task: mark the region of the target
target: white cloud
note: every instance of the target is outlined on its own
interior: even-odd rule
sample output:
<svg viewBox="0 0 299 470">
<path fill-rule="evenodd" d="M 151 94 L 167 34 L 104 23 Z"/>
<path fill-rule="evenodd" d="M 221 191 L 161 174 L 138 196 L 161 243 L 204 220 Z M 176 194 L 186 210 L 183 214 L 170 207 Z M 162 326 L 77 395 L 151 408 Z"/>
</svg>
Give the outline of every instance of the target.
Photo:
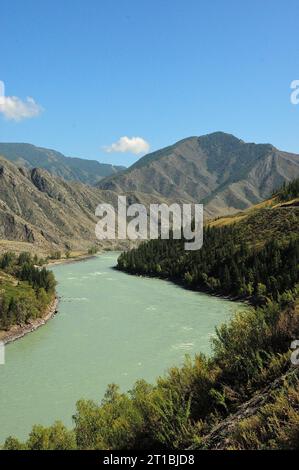
<svg viewBox="0 0 299 470">
<path fill-rule="evenodd" d="M 6 119 L 9 120 L 19 121 L 24 119 L 31 118 L 38 116 L 42 111 L 42 107 L 38 104 L 35 101 L 32 97 L 27 97 L 25 101 L 15 96 L 5 96 L 3 92 L 4 89 L 2 81 L 2 86 L 0 92 L 3 91 L 0 94 L 0 113 L 3 114 Z"/>
<path fill-rule="evenodd" d="M 146 153 L 149 151 L 150 147 L 149 143 L 141 137 L 132 137 L 122 136 L 117 142 L 113 143 L 109 146 L 104 147 L 105 151 L 109 153 L 116 152 L 130 152 L 134 154 Z"/>
</svg>

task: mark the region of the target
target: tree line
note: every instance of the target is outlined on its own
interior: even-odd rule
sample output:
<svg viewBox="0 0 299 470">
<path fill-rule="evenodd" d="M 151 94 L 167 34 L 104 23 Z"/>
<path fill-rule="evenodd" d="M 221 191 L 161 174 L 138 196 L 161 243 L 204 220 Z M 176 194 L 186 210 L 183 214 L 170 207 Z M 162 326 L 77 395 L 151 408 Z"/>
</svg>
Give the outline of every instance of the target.
<svg viewBox="0 0 299 470">
<path fill-rule="evenodd" d="M 288 183 L 284 183 L 283 185 L 278 192 L 274 193 L 275 194 L 273 195 L 278 197 L 280 201 L 288 201 L 299 197 L 299 178 L 297 178 Z"/>
<path fill-rule="evenodd" d="M 205 290 L 214 293 L 248 299 L 255 304 L 264 304 L 267 298 L 278 300 L 280 296 L 293 289 L 298 279 L 299 247 L 299 237 L 291 237 L 287 242 L 281 243 L 277 240 L 271 240 L 260 247 L 250 245 L 242 235 L 237 224 L 220 227 L 207 227 L 204 231 L 204 243 L 201 250 L 188 252 L 184 250 L 183 240 L 153 240 L 142 244 L 137 248 L 121 254 L 118 260 L 118 268 L 130 273 L 157 276 L 174 280 L 194 289 Z"/>
</svg>

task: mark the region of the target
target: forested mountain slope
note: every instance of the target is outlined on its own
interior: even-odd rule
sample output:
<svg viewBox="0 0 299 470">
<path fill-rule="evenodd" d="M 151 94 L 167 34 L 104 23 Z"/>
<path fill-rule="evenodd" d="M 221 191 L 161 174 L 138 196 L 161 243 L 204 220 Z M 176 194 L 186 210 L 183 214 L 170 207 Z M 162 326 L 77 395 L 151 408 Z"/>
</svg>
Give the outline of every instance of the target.
<svg viewBox="0 0 299 470">
<path fill-rule="evenodd" d="M 267 294 L 276 300 L 280 294 L 293 287 L 298 277 L 299 249 L 299 208 L 296 202 L 297 198 L 295 189 L 297 182 L 293 182 L 286 186 L 270 200 L 256 207 L 232 217 L 224 217 L 209 223 L 204 230 L 204 242 L 201 250 L 187 252 L 184 248 L 184 240 L 154 240 L 141 244 L 138 248 L 122 254 L 118 261 L 118 268 L 128 272 L 168 278 L 192 288 L 249 299 L 255 303 L 260 303 Z M 292 204 L 284 204 L 288 191 L 293 199 Z"/>
</svg>

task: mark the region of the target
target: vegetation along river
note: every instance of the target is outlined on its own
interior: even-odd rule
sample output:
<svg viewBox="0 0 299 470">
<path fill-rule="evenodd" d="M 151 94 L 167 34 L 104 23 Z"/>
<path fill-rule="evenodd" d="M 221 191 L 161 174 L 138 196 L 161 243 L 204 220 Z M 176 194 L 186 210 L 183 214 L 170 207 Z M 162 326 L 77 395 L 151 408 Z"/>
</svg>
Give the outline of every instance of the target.
<svg viewBox="0 0 299 470">
<path fill-rule="evenodd" d="M 116 264 L 118 253 L 106 253 L 95 258 L 76 263 L 57 265 L 52 268 L 58 282 L 59 313 L 43 327 L 19 340 L 6 346 L 6 365 L 0 365 L 0 443 L 11 434 L 23 439 L 34 424 L 48 425 L 59 419 L 71 426 L 71 417 L 75 410 L 75 403 L 80 398 L 90 398 L 100 402 L 109 383 L 118 383 L 124 391 L 129 389 L 136 379 L 143 378 L 151 382 L 173 365 L 181 364 L 186 354 L 193 355 L 198 352 L 210 353 L 210 339 L 215 330 L 215 326 L 226 321 L 239 304 L 230 301 L 183 289 L 169 282 L 156 279 L 131 276 L 113 269 Z"/>
</svg>

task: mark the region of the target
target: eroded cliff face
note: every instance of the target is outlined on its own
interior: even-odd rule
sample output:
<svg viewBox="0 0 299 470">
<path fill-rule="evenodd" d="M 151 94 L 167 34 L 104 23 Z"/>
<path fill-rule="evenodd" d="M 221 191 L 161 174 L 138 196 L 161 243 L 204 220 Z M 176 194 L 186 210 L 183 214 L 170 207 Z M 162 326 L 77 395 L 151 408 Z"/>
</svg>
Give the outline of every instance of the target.
<svg viewBox="0 0 299 470">
<path fill-rule="evenodd" d="M 45 170 L 37 169 L 30 170 L 17 167 L 1 158 L 0 163 L 0 238 L 36 244 L 47 249 L 73 247 L 77 249 L 85 249 L 96 242 L 94 231 L 96 220 L 94 213 L 96 206 L 103 201 L 103 195 L 101 190 L 78 183 L 69 183 L 54 177 Z M 109 199 L 113 197 L 107 192 L 104 196 Z"/>
<path fill-rule="evenodd" d="M 77 182 L 68 182 L 60 178 L 55 177 L 45 170 L 38 168 L 30 169 L 17 167 L 0 156 L 0 240 L 30 243 L 39 251 L 49 252 L 56 249 L 63 250 L 85 251 L 95 244 L 100 248 L 107 248 L 112 249 L 126 247 L 126 242 L 115 240 L 106 240 L 100 241 L 96 238 L 95 229 L 98 220 L 95 216 L 96 207 L 101 203 L 110 203 L 117 209 L 118 203 L 118 194 L 108 190 L 103 190 Z M 164 199 L 145 194 L 127 192 L 127 198 L 128 204 L 139 203 L 148 207 L 150 203 L 168 202 Z M 30 247 L 19 247 L 24 251 L 30 251 Z"/>
</svg>

